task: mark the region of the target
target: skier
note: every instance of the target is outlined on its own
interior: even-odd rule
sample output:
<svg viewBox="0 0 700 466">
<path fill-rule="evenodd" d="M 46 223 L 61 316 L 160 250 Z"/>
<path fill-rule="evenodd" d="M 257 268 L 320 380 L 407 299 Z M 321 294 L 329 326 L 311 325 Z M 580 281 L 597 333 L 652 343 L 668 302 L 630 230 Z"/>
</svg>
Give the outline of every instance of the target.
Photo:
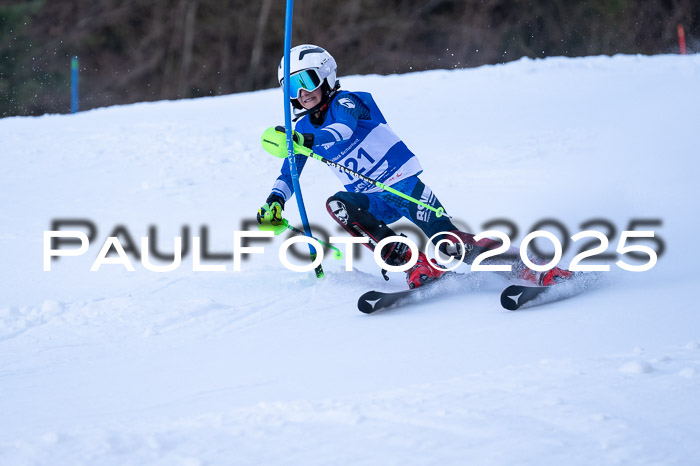
<svg viewBox="0 0 700 466">
<path fill-rule="evenodd" d="M 296 122 L 294 140 L 324 157 L 422 201 L 436 209 L 442 206 L 432 190 L 419 179 L 422 169 L 417 157 L 390 128 L 370 93 L 341 90 L 336 75 L 337 67 L 334 58 L 321 47 L 307 44 L 294 47 L 290 52 L 290 94 Z M 403 217 L 414 223 L 436 244 L 444 239 L 439 249 L 448 256 L 461 257 L 469 265 L 481 252 L 502 246 L 500 242 L 484 239 L 476 242 L 473 235 L 458 230 L 446 215 L 438 217 L 435 213 L 337 169 L 333 169 L 346 188 L 327 199 L 326 206 L 331 217 L 353 236 L 369 238 L 367 247 L 373 251 L 381 239 L 398 235 L 388 226 Z M 275 225 L 281 224 L 285 203 L 294 194 L 289 163 L 285 160 L 268 198 L 257 214 L 257 222 L 267 221 Z M 431 264 L 423 252 L 418 252 L 418 261 L 405 273 L 409 288 L 418 287 L 441 276 L 445 271 L 433 258 Z M 556 268 L 540 273 L 533 272 L 517 259 L 513 264 L 513 275 L 539 285 L 550 285 L 572 276 L 571 272 Z M 393 242 L 382 248 L 381 257 L 390 266 L 405 265 L 411 258 L 411 249 L 404 242 Z M 296 154 L 298 173 L 302 171 L 308 157 Z M 278 67 L 278 82 L 283 85 L 283 60 Z M 459 238 L 464 246 L 452 236 L 444 232 L 448 232 Z M 518 253 L 512 248 L 507 253 Z"/>
</svg>

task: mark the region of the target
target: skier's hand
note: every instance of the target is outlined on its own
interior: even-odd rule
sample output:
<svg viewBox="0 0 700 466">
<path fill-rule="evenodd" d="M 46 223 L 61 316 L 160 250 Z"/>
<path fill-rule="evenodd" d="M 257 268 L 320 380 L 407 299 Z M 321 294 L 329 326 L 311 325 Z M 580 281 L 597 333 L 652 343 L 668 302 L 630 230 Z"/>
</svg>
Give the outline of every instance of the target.
<svg viewBox="0 0 700 466">
<path fill-rule="evenodd" d="M 300 133 L 293 130 L 293 134 L 292 138 L 295 143 L 303 146 L 310 149 L 313 147 L 314 137 L 313 133 Z M 286 134 L 285 126 L 276 126 L 275 130 L 280 133 Z"/>
<path fill-rule="evenodd" d="M 268 197 L 267 202 L 257 211 L 257 220 L 258 224 L 269 223 L 274 226 L 282 225 L 283 221 L 282 213 L 284 206 L 284 199 L 279 196 L 273 194 Z"/>
</svg>

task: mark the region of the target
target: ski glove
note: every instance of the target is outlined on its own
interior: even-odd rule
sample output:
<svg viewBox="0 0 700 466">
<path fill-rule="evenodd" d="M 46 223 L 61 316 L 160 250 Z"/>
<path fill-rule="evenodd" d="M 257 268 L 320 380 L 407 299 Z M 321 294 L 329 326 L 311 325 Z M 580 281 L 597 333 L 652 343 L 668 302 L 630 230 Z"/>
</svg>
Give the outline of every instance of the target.
<svg viewBox="0 0 700 466">
<path fill-rule="evenodd" d="M 283 224 L 283 219 L 282 214 L 284 207 L 284 199 L 276 194 L 271 194 L 268 198 L 266 203 L 257 211 L 257 221 L 259 225 L 267 222 L 274 226 Z"/>
<path fill-rule="evenodd" d="M 300 133 L 293 130 L 293 135 L 292 140 L 293 138 L 294 143 L 298 144 L 310 149 L 314 146 L 314 135 L 311 133 Z M 281 133 L 286 134 L 285 126 L 276 126 L 275 129 L 276 131 Z"/>
</svg>

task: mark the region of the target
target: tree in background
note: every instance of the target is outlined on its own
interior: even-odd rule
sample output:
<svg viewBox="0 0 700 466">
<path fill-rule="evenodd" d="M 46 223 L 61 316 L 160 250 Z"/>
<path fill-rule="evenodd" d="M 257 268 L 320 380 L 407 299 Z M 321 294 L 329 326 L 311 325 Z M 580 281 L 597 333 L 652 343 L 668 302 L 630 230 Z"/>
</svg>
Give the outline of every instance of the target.
<svg viewBox="0 0 700 466">
<path fill-rule="evenodd" d="M 66 78 L 69 74 L 68 65 L 64 63 L 65 71 L 51 71 L 51 67 L 46 59 L 44 51 L 37 47 L 32 39 L 32 28 L 35 17 L 43 6 L 43 2 L 39 0 L 17 3 L 10 5 L 0 5 L 0 116 L 19 114 L 40 114 L 52 106 L 49 100 L 67 89 L 65 85 Z M 45 92 L 48 88 L 52 92 Z"/>
<path fill-rule="evenodd" d="M 81 109 L 140 101 L 188 98 L 268 88 L 276 85 L 276 68 L 282 53 L 285 2 L 269 0 L 246 2 L 239 0 L 77 0 L 56 2 L 36 0 L 12 2 L 11 6 L 0 6 L 0 116 L 69 111 L 70 57 L 79 55 L 81 66 Z M 296 0 L 293 43 L 315 42 L 329 49 L 342 65 L 342 75 L 370 73 L 388 74 L 440 68 L 460 68 L 505 62 L 523 57 L 574 56 L 624 53 L 663 54 L 677 51 L 676 25 L 684 24 L 691 48 L 700 31 L 700 2 L 696 0 L 347 0 L 338 3 L 324 0 Z"/>
</svg>

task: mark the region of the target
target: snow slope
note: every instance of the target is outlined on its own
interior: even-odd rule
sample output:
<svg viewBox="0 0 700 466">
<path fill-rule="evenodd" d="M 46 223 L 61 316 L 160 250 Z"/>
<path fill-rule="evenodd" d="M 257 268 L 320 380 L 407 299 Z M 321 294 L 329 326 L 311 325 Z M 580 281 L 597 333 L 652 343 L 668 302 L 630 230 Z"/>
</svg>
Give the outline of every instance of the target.
<svg viewBox="0 0 700 466">
<path fill-rule="evenodd" d="M 102 465 L 317 464 L 579 464 L 689 465 L 700 463 L 700 307 L 695 303 L 698 217 L 698 126 L 700 55 L 527 60 L 475 69 L 341 78 L 345 88 L 372 92 L 393 128 L 421 158 L 424 179 L 460 223 L 477 233 L 492 219 L 509 219 L 519 227 L 516 245 L 539 219 L 557 219 L 573 236 L 591 219 L 605 219 L 618 230 L 610 239 L 610 252 L 632 219 L 660 220 L 653 228 L 666 247 L 654 270 L 641 273 L 625 272 L 613 265 L 605 287 L 574 299 L 515 313 L 504 311 L 497 302 L 502 283 L 490 281 L 478 291 L 366 317 L 355 309 L 358 296 L 370 289 L 404 289 L 402 273 L 385 283 L 369 255 L 363 254 L 351 273 L 330 257 L 325 260 L 326 279 L 286 270 L 276 257 L 281 238 L 264 243 L 265 253 L 252 256 L 234 273 L 230 259 L 206 262 L 226 265 L 227 272 L 193 272 L 190 253 L 175 272 L 153 273 L 134 260 L 134 273 L 114 264 L 88 271 L 108 235 L 119 225 L 137 242 L 156 225 L 158 250 L 170 251 L 184 224 L 193 237 L 206 225 L 212 253 L 232 253 L 234 230 L 243 230 L 267 195 L 281 163 L 263 152 L 258 139 L 265 128 L 283 121 L 280 91 L 274 90 L 204 99 L 113 107 L 76 114 L 0 120 L 1 162 L 0 227 L 0 464 Z M 89 219 L 98 229 L 87 255 L 54 260 L 51 272 L 43 272 L 43 234 L 55 219 Z M 318 232 L 341 234 L 325 211 L 324 199 L 342 187 L 323 165 L 310 161 L 301 179 L 307 211 Z M 285 212 L 292 223 L 299 224 L 294 203 Z"/>
</svg>

